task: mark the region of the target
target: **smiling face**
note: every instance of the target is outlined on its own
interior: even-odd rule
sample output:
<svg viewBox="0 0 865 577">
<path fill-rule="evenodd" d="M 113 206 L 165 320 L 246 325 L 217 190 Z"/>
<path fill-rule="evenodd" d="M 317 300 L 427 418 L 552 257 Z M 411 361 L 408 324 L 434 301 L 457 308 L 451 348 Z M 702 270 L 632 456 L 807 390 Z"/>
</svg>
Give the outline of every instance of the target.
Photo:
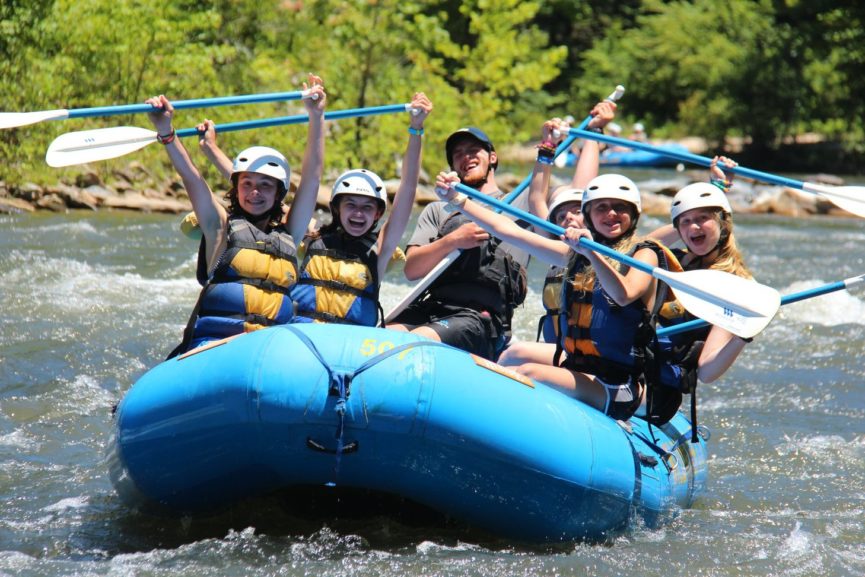
<svg viewBox="0 0 865 577">
<path fill-rule="evenodd" d="M 717 210 L 713 208 L 696 208 L 685 212 L 678 216 L 677 230 L 681 238 L 691 252 L 699 256 L 705 256 L 714 250 L 718 245 L 721 235 L 720 221 Z"/>
<path fill-rule="evenodd" d="M 562 228 L 573 227 L 581 227 L 583 224 L 581 209 L 581 203 L 575 201 L 565 203 L 556 208 L 555 212 L 551 217 L 551 221 Z"/>
<path fill-rule="evenodd" d="M 241 208 L 248 213 L 257 216 L 262 216 L 268 213 L 274 206 L 279 189 L 279 181 L 273 177 L 253 172 L 241 172 L 237 177 L 237 188 L 238 202 Z"/>
<path fill-rule="evenodd" d="M 614 240 L 629 232 L 634 223 L 634 206 L 627 202 L 615 199 L 608 199 L 600 198 L 590 202 L 588 208 L 592 224 L 596 232 L 609 239 Z"/>
<path fill-rule="evenodd" d="M 485 181 L 492 165 L 497 161 L 496 153 L 489 151 L 486 145 L 471 137 L 461 139 L 454 147 L 452 154 L 452 167 L 463 183 L 469 186 L 474 186 Z"/>
<path fill-rule="evenodd" d="M 380 203 L 375 199 L 367 196 L 351 194 L 344 194 L 339 197 L 338 207 L 340 223 L 345 231 L 352 236 L 363 236 L 373 227 L 382 214 Z"/>
</svg>

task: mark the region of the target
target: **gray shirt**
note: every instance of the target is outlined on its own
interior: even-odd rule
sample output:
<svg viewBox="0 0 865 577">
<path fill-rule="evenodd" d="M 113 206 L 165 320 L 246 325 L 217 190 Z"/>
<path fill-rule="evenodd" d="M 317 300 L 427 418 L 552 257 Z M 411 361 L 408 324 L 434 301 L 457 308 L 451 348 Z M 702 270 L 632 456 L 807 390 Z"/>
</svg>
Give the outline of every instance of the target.
<svg viewBox="0 0 865 577">
<path fill-rule="evenodd" d="M 451 214 L 445 210 L 445 202 L 438 201 L 429 204 L 425 207 L 419 217 L 413 234 L 407 244 L 407 248 L 414 246 L 424 246 L 430 244 L 439 237 L 439 230 Z M 529 260 L 528 253 L 508 243 L 502 243 L 500 247 L 512 256 L 517 263 L 527 268 Z M 522 194 L 514 201 L 513 206 L 528 212 L 528 194 Z M 499 192 L 493 195 L 496 198 L 500 199 L 505 195 Z M 521 223 L 524 228 L 529 228 L 528 223 Z"/>
</svg>

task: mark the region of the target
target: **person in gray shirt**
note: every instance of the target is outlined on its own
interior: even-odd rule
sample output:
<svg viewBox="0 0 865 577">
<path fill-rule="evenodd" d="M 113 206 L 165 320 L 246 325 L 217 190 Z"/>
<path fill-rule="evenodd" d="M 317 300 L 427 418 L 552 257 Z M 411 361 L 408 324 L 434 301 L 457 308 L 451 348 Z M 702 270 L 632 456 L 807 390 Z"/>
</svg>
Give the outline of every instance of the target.
<svg viewBox="0 0 865 577">
<path fill-rule="evenodd" d="M 529 258 L 527 253 L 490 236 L 487 232 L 458 213 L 449 213 L 445 202 L 434 202 L 425 207 L 407 247 L 404 273 L 409 280 L 421 279 L 456 248 L 462 253 L 431 285 L 421 298 L 410 305 L 389 324 L 388 328 L 410 331 L 454 346 L 494 361 L 508 340 L 514 309 L 524 301 L 527 289 L 526 271 Z M 504 197 L 494 178 L 498 160 L 494 145 L 486 134 L 476 127 L 465 127 L 451 134 L 446 142 L 446 156 L 451 169 L 456 172 L 462 183 L 497 198 Z M 527 211 L 527 198 L 523 195 L 514 204 Z"/>
</svg>

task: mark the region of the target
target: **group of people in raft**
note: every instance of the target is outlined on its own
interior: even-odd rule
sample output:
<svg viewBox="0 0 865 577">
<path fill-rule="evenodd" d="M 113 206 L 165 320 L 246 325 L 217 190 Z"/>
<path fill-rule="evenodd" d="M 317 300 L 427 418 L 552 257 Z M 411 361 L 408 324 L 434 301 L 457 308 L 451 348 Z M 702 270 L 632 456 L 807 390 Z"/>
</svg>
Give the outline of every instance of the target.
<svg viewBox="0 0 865 577">
<path fill-rule="evenodd" d="M 636 414 L 656 423 L 669 421 L 698 380 L 714 381 L 732 364 L 747 342 L 716 326 L 658 339 L 654 328 L 692 320 L 664 284 L 647 274 L 597 254 L 579 242 L 583 236 L 649 264 L 675 270 L 712 268 L 751 278 L 736 245 L 727 193 L 731 182 L 724 169 L 736 164 L 721 156 L 712 161 L 710 181 L 691 184 L 678 191 L 672 202 L 671 223 L 641 240 L 634 236 L 642 209 L 638 186 L 621 174 L 598 174 L 599 144 L 587 141 L 571 183 L 548 193 L 558 134 L 567 134 L 567 124 L 556 118 L 544 123 L 529 193 L 517 199 L 515 204 L 566 229 L 559 239 L 532 230 L 526 223 L 501 215 L 453 190 L 457 181 L 500 199 L 503 195 L 496 182 L 497 153 L 486 133 L 472 126 L 455 131 L 446 141 L 446 155 L 451 171 L 437 174 L 436 191 L 442 200 L 426 205 L 406 248 L 404 274 L 410 280 L 420 279 L 456 248 L 461 254 L 418 299 L 385 326 L 456 346 L 568 393 L 616 419 L 625 420 Z M 202 233 L 197 276 L 203 288 L 175 356 L 208 342 L 273 325 L 298 322 L 328 322 L 375 326 L 383 322 L 378 296 L 380 282 L 410 218 L 419 177 L 424 122 L 434 106 L 424 93 L 414 94 L 400 183 L 387 217 L 388 199 L 382 178 L 363 167 L 345 171 L 333 185 L 330 207 L 333 222 L 315 231 L 309 230 L 323 169 L 325 89 L 320 78 L 312 74 L 304 85 L 315 97 L 303 101 L 310 119 L 300 181 L 289 210 L 283 202 L 289 189 L 290 168 L 282 153 L 259 145 L 241 151 L 232 161 L 218 148 L 212 121 L 199 124 L 201 150 L 230 181 L 227 210 L 217 199 L 172 129 L 173 105 L 164 95 L 146 101 L 159 108 L 149 116 L 189 196 Z M 542 292 L 546 315 L 540 321 L 538 342 L 508 342 L 513 311 L 526 299 L 529 255 L 551 264 Z M 588 130 L 601 131 L 615 116 L 615 103 L 604 101 L 593 107 Z M 665 248 L 681 240 L 682 250 Z"/>
</svg>

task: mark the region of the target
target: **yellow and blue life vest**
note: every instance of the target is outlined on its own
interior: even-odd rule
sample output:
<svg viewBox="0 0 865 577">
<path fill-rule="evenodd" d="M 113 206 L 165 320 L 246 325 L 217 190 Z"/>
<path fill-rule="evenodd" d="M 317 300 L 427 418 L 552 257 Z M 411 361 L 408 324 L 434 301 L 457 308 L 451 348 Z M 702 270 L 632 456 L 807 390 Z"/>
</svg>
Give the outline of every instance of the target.
<svg viewBox="0 0 865 577">
<path fill-rule="evenodd" d="M 562 287 L 566 268 L 558 266 L 551 266 L 546 275 L 542 291 L 542 303 L 546 313 L 540 317 L 538 325 L 538 333 L 536 338 L 538 342 L 542 336 L 545 343 L 556 343 L 559 339 L 560 317 L 563 313 L 562 302 Z"/>
<path fill-rule="evenodd" d="M 269 326 L 292 322 L 294 315 L 294 306 L 289 292 L 297 279 L 296 247 L 293 239 L 282 226 L 263 232 L 241 216 L 233 216 L 228 219 L 227 245 L 205 282 L 182 343 L 172 354 L 177 354 L 208 340 L 219 339 Z M 203 250 L 199 252 L 199 270 L 202 269 Z"/>
<path fill-rule="evenodd" d="M 370 233 L 362 237 L 352 237 L 340 229 L 313 239 L 309 239 L 302 265 L 300 278 L 292 291 L 297 310 L 296 322 L 311 322 L 340 323 L 370 326 L 377 326 L 381 308 L 379 302 L 378 255 L 375 250 L 377 233 Z"/>
</svg>

